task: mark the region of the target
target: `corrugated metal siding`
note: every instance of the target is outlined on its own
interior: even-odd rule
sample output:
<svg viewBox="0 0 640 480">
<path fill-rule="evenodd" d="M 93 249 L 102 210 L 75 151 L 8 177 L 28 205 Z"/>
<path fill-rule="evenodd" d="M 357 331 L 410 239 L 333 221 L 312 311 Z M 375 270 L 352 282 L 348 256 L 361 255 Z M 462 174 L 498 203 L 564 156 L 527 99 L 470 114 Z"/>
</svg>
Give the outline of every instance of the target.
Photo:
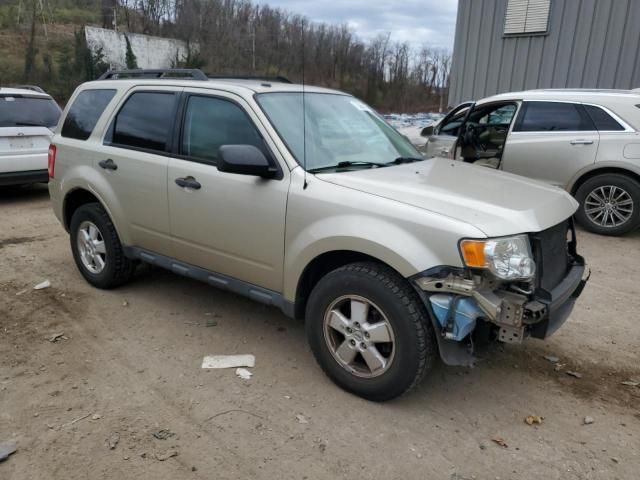
<svg viewBox="0 0 640 480">
<path fill-rule="evenodd" d="M 548 34 L 504 36 L 507 0 L 459 0 L 449 99 L 449 105 L 453 106 L 465 100 L 476 99 L 503 92 L 537 88 L 640 88 L 640 0 L 550 0 Z"/>
</svg>

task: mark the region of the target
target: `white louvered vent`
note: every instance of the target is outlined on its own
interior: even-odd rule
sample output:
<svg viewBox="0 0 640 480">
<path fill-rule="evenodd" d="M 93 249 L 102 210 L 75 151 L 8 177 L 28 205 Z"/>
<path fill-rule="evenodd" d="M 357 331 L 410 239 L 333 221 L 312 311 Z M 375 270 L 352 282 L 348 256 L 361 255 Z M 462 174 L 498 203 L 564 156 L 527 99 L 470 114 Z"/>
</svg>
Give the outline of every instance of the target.
<svg viewBox="0 0 640 480">
<path fill-rule="evenodd" d="M 543 33 L 547 33 L 551 0 L 508 0 L 505 18 L 504 35 Z"/>
</svg>

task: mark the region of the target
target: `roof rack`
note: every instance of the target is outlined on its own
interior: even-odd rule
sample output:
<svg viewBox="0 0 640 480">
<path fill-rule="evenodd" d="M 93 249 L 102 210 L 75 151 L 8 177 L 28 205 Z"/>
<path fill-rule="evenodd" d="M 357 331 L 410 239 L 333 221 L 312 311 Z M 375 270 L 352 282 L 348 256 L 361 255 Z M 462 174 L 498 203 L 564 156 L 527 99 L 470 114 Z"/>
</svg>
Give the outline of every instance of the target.
<svg viewBox="0 0 640 480">
<path fill-rule="evenodd" d="M 227 79 L 232 80 L 253 80 L 269 82 L 274 82 L 291 84 L 292 82 L 287 78 L 283 76 L 249 76 L 227 75 L 208 75 L 208 78 L 213 79 L 223 80 Z"/>
<path fill-rule="evenodd" d="M 194 79 L 192 80 L 208 80 L 207 74 L 198 69 L 127 69 L 123 70 L 110 70 L 104 73 L 98 80 L 137 78 L 154 78 L 158 79 L 165 78 Z"/>
<path fill-rule="evenodd" d="M 46 93 L 41 87 L 32 85 L 12 85 L 7 88 L 22 89 L 34 91 L 40 93 L 46 94 Z"/>
</svg>

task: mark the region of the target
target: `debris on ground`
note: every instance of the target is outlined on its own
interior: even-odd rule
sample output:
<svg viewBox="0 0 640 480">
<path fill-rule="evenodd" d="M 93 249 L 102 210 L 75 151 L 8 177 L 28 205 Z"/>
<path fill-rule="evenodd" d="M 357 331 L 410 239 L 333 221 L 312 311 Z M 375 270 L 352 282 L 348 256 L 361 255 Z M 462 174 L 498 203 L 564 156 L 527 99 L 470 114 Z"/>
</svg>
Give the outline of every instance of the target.
<svg viewBox="0 0 640 480">
<path fill-rule="evenodd" d="M 99 414 L 93 414 L 92 416 L 92 420 L 97 420 L 101 419 L 101 415 Z"/>
<path fill-rule="evenodd" d="M 176 434 L 167 429 L 160 429 L 160 430 L 153 432 L 152 433 L 153 437 L 160 440 L 165 440 L 175 435 Z"/>
<path fill-rule="evenodd" d="M 202 363 L 202 369 L 221 369 L 243 367 L 247 367 L 251 368 L 255 366 L 255 356 L 251 354 L 244 354 L 240 355 L 217 355 L 205 356 Z"/>
<path fill-rule="evenodd" d="M 109 449 L 114 450 L 119 442 L 120 438 L 119 432 L 115 432 L 109 437 L 108 441 Z"/>
<path fill-rule="evenodd" d="M 18 296 L 21 296 L 22 295 L 28 291 L 27 289 L 24 289 L 19 291 L 14 295 Z"/>
<path fill-rule="evenodd" d="M 178 455 L 178 452 L 175 450 L 170 450 L 165 453 L 161 454 L 155 453 L 155 458 L 159 461 L 163 461 L 168 460 L 168 459 Z"/>
<path fill-rule="evenodd" d="M 508 448 L 508 446 L 506 442 L 503 438 L 499 437 L 494 437 L 496 438 L 492 438 L 491 440 L 498 445 L 504 448 Z"/>
<path fill-rule="evenodd" d="M 126 300 L 125 299 L 122 303 L 123 308 L 124 307 L 128 307 L 129 306 L 129 302 Z"/>
<path fill-rule="evenodd" d="M 566 371 L 565 373 L 570 376 L 580 379 L 582 378 L 582 374 L 574 371 Z"/>
<path fill-rule="evenodd" d="M 530 415 L 526 417 L 524 421 L 530 426 L 536 424 L 540 425 L 543 423 L 544 417 L 535 415 Z"/>
<path fill-rule="evenodd" d="M 5 443 L 0 443 L 0 462 L 4 461 L 5 460 L 11 455 L 17 451 L 17 445 L 13 442 L 7 442 Z"/>
<path fill-rule="evenodd" d="M 554 368 L 555 371 L 557 372 L 563 369 L 565 365 L 566 364 L 557 363 Z"/>
<path fill-rule="evenodd" d="M 544 359 L 552 363 L 558 363 L 560 359 L 558 357 L 550 355 L 547 355 L 543 356 Z"/>
<path fill-rule="evenodd" d="M 65 427 L 70 426 L 76 423 L 89 417 L 91 415 L 90 413 L 80 417 L 79 417 L 67 423 L 62 425 L 62 427 Z"/>
<path fill-rule="evenodd" d="M 253 373 L 250 371 L 244 368 L 237 368 L 235 372 L 238 377 L 244 380 L 248 380 L 252 378 Z"/>
<path fill-rule="evenodd" d="M 636 387 L 640 386 L 640 381 L 638 381 L 634 379 L 630 380 L 629 380 L 621 382 L 622 385 Z"/>
<path fill-rule="evenodd" d="M 296 417 L 298 423 L 303 424 L 307 424 L 309 423 L 307 418 L 303 415 L 301 414 L 297 414 Z"/>
<path fill-rule="evenodd" d="M 52 335 L 47 338 L 49 342 L 55 343 L 56 342 L 61 339 L 66 340 L 68 340 L 68 337 L 65 336 L 64 332 L 60 332 Z"/>
<path fill-rule="evenodd" d="M 611 457 L 611 460 L 615 463 L 619 463 L 619 458 L 615 457 Z"/>
<path fill-rule="evenodd" d="M 583 420 L 583 424 L 585 425 L 589 425 L 594 423 L 594 421 L 593 417 L 587 416 L 585 416 Z"/>
<path fill-rule="evenodd" d="M 34 290 L 39 290 L 46 289 L 52 286 L 49 280 L 46 280 L 38 284 L 33 287 Z"/>
</svg>

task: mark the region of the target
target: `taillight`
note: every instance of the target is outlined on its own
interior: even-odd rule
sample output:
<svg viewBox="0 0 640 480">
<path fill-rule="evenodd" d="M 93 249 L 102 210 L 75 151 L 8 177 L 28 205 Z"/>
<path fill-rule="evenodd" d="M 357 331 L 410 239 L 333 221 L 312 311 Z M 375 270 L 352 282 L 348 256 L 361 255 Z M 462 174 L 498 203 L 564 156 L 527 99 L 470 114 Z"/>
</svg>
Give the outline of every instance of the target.
<svg viewBox="0 0 640 480">
<path fill-rule="evenodd" d="M 50 179 L 54 179 L 55 167 L 55 162 L 56 158 L 57 148 L 54 144 L 49 145 L 48 154 L 48 174 Z"/>
</svg>

